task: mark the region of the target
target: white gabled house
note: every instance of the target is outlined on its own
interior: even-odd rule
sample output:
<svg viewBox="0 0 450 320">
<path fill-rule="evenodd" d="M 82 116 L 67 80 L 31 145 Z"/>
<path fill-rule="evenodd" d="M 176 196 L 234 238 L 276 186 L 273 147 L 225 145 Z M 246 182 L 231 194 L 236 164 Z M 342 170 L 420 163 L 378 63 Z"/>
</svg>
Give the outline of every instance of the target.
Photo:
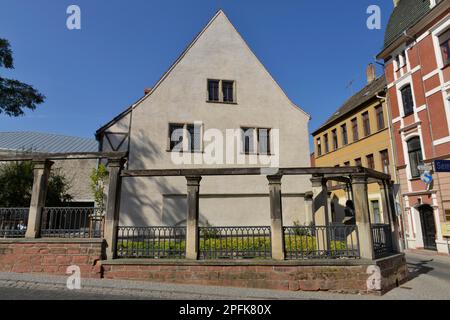
<svg viewBox="0 0 450 320">
<path fill-rule="evenodd" d="M 101 151 L 129 151 L 129 157 L 125 168 L 132 170 L 213 167 L 310 167 L 308 123 L 310 116 L 290 100 L 251 50 L 223 12 L 219 11 L 156 84 L 144 97 L 97 131 Z M 266 176 L 256 176 L 245 176 L 203 177 L 200 189 L 200 223 L 218 226 L 243 225 L 270 225 L 268 188 Z M 123 178 L 120 213 L 121 225 L 149 226 L 170 225 L 184 225 L 186 218 L 186 181 L 184 177 L 157 178 Z M 305 192 L 312 190 L 308 176 L 285 176 L 282 182 L 284 223 L 290 225 L 293 221 L 308 222 L 311 213 L 309 201 L 304 201 Z"/>
</svg>

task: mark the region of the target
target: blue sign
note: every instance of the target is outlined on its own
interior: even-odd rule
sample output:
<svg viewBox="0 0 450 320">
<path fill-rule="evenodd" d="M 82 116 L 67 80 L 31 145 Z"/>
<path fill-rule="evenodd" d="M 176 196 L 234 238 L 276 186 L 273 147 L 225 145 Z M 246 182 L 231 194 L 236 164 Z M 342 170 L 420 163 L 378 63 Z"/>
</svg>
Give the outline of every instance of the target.
<svg viewBox="0 0 450 320">
<path fill-rule="evenodd" d="M 433 179 L 431 173 L 429 171 L 425 171 L 421 176 L 421 180 L 428 185 L 429 184 L 433 181 Z"/>
<path fill-rule="evenodd" d="M 434 171 L 437 172 L 450 172 L 450 160 L 435 160 L 434 163 Z"/>
</svg>

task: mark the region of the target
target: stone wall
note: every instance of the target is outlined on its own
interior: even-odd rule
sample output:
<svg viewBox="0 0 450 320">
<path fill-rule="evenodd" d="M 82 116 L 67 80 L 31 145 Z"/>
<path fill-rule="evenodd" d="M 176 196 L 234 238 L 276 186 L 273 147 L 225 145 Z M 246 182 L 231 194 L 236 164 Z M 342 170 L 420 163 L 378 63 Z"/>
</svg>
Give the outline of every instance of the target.
<svg viewBox="0 0 450 320">
<path fill-rule="evenodd" d="M 141 260 L 119 260 L 102 262 L 103 277 L 109 279 L 123 279 L 205 285 L 228 286 L 297 291 L 330 291 L 352 293 L 366 293 L 381 294 L 404 282 L 407 277 L 407 271 L 406 262 L 403 254 L 393 256 L 375 261 L 354 260 L 320 261 L 290 261 L 276 262 L 272 261 L 246 262 L 233 261 L 227 262 L 199 261 L 180 261 L 172 262 Z M 380 269 L 381 278 L 372 272 L 377 265 Z"/>
<path fill-rule="evenodd" d="M 60 275 L 65 275 L 67 267 L 71 265 L 76 265 L 80 267 L 81 277 L 92 278 L 101 278 L 101 270 L 99 262 L 104 256 L 104 241 L 99 239 L 30 239 L 2 240 L 0 242 L 0 272 L 6 272 L 29 273 L 40 273 Z"/>
</svg>

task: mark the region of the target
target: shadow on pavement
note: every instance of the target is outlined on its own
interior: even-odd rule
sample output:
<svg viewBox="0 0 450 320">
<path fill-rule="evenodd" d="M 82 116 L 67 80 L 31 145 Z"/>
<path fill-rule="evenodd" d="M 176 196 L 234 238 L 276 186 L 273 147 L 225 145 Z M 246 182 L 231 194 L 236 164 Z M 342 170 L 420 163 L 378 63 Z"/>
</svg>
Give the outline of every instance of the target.
<svg viewBox="0 0 450 320">
<path fill-rule="evenodd" d="M 408 262 L 407 264 L 409 273 L 408 276 L 408 280 L 411 280 L 421 275 L 422 274 L 426 274 L 433 270 L 433 268 L 426 265 L 429 263 L 435 260 L 431 259 L 429 260 L 422 260 L 416 263 Z"/>
</svg>

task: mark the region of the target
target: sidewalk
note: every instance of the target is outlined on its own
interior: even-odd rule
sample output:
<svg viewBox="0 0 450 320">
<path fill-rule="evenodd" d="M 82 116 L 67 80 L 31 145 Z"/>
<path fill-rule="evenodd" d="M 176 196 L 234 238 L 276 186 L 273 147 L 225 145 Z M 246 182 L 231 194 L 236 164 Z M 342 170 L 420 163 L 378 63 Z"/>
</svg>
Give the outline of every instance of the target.
<svg viewBox="0 0 450 320">
<path fill-rule="evenodd" d="M 381 297 L 369 295 L 355 295 L 321 292 L 301 292 L 279 291 L 260 289 L 224 287 L 174 284 L 120 280 L 98 279 L 81 279 L 81 290 L 74 290 L 78 293 L 93 294 L 104 294 L 104 295 L 121 297 L 128 299 L 178 299 L 201 300 L 263 300 L 267 299 L 272 300 L 303 300 L 330 299 L 335 300 L 358 299 L 380 299 Z M 70 291 L 66 286 L 67 277 L 32 274 L 0 273 L 0 288 L 16 288 L 34 290 L 45 290 Z"/>
</svg>

